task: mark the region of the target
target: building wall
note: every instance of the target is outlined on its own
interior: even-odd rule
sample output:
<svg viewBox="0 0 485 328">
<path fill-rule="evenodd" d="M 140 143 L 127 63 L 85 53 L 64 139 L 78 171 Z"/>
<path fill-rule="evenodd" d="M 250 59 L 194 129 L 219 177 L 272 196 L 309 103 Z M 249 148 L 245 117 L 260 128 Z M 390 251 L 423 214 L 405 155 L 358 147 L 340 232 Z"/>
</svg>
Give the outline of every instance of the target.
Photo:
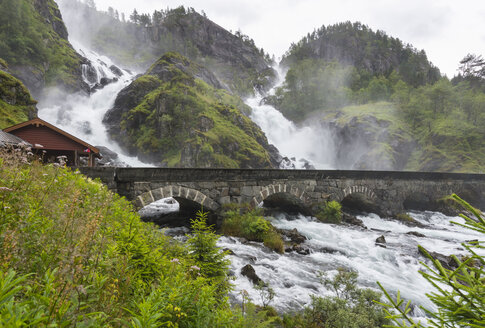
<svg viewBox="0 0 485 328">
<path fill-rule="evenodd" d="M 73 151 L 77 150 L 79 153 L 83 153 L 86 148 L 82 145 L 59 133 L 44 126 L 37 127 L 32 125 L 30 125 L 9 133 L 15 135 L 32 144 L 32 145 L 37 144 L 43 145 L 45 149 L 58 150 L 68 150 Z"/>
</svg>

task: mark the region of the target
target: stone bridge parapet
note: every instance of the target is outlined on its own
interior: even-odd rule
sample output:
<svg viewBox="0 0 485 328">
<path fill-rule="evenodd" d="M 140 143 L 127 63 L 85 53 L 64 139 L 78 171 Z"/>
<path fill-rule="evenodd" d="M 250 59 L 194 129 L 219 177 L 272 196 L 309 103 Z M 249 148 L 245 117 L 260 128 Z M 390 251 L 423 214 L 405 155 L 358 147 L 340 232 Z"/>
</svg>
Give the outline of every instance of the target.
<svg viewBox="0 0 485 328">
<path fill-rule="evenodd" d="M 79 168 L 82 173 L 92 178 L 99 178 L 112 190 L 132 201 L 139 208 L 165 197 L 172 197 L 189 200 L 202 205 L 204 208 L 216 211 L 225 203 L 249 203 L 254 207 L 276 194 L 284 194 L 308 208 L 328 200 L 342 201 L 351 195 L 358 194 L 375 203 L 383 214 L 390 215 L 402 212 L 413 204 L 430 202 L 454 193 L 460 196 L 479 208 L 485 209 L 485 174 L 479 174 L 375 171 L 311 170 L 234 169 L 171 168 Z"/>
</svg>

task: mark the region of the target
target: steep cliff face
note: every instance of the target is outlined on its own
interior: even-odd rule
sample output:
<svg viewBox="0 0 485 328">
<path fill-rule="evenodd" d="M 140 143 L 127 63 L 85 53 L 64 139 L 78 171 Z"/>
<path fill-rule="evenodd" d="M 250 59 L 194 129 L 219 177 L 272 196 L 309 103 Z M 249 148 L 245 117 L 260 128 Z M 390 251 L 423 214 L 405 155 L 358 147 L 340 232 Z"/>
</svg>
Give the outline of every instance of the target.
<svg viewBox="0 0 485 328">
<path fill-rule="evenodd" d="M 31 96 L 29 92 L 22 82 L 12 76 L 8 70 L 6 63 L 0 58 L 0 129 L 6 128 L 6 127 L 20 123 L 34 117 L 38 113 L 35 104 L 37 103 Z"/>
<path fill-rule="evenodd" d="M 104 121 L 111 136 L 132 155 L 137 155 L 142 159 L 157 165 L 172 167 L 208 167 L 247 168 L 268 168 L 277 166 L 277 149 L 269 145 L 263 132 L 241 112 L 249 110 L 241 99 L 219 88 L 221 84 L 216 77 L 207 70 L 177 53 L 167 53 L 156 62 L 146 73 L 120 92 L 112 109 L 106 114 Z"/>
<path fill-rule="evenodd" d="M 11 73 L 22 80 L 35 96 L 39 96 L 45 87 L 58 86 L 69 92 L 75 92 L 88 89 L 82 79 L 81 65 L 87 61 L 75 52 L 67 39 L 67 31 L 56 3 L 52 0 L 3 0 L 0 4 L 0 10 L 2 14 L 0 18 L 0 52 L 9 65 Z"/>
<path fill-rule="evenodd" d="M 99 12 L 76 0 L 60 0 L 60 5 L 65 17 L 69 17 L 67 22 L 71 32 L 75 35 L 76 39 L 83 40 L 95 50 L 110 57 L 120 65 L 138 70 L 145 70 L 162 55 L 167 52 L 177 52 L 194 61 L 214 72 L 226 89 L 244 96 L 253 94 L 255 88 L 261 90 L 267 89 L 275 78 L 275 72 L 271 67 L 271 60 L 263 51 L 255 46 L 254 41 L 239 33 L 233 34 L 213 22 L 204 15 L 199 14 L 190 8 L 179 7 L 175 9 L 157 11 L 150 23 L 132 22 L 125 22 L 103 13 Z"/>
</svg>

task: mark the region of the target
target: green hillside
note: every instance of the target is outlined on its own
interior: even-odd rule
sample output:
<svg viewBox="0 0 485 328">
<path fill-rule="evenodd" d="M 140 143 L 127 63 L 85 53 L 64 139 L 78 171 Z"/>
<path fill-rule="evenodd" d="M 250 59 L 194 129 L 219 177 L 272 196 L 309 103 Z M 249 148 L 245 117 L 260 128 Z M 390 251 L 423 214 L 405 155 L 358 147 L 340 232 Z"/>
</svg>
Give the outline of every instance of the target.
<svg viewBox="0 0 485 328">
<path fill-rule="evenodd" d="M 56 3 L 52 0 L 1 0 L 0 5 L 0 31 L 0 53 L 2 57 L 9 65 L 12 74 L 20 79 L 37 97 L 45 86 L 60 86 L 71 92 L 82 90 L 83 86 L 81 71 L 82 58 L 74 50 L 67 39 L 68 34 Z"/>
<path fill-rule="evenodd" d="M 35 106 L 36 102 L 32 97 L 27 89 L 23 84 L 23 83 L 11 75 L 8 70 L 7 65 L 1 58 L 0 60 L 0 129 L 2 129 L 26 121 L 36 115 L 37 110 Z"/>
<path fill-rule="evenodd" d="M 250 110 L 239 97 L 233 95 L 222 89 L 217 88 L 218 82 L 214 75 L 204 68 L 175 53 L 167 53 L 156 62 L 146 73 L 120 92 L 115 102 L 115 106 L 106 115 L 104 121 L 108 126 L 111 136 L 131 153 L 158 165 L 173 167 L 185 167 L 268 168 L 276 165 L 271 158 L 271 149 L 263 132 L 243 113 Z"/>
<path fill-rule="evenodd" d="M 380 31 L 375 32 L 361 24 L 348 22 L 321 28 L 292 46 L 283 59 L 282 64 L 288 68 L 284 83 L 266 101 L 274 105 L 288 118 L 296 122 L 314 121 L 315 116 L 319 117 L 320 123 L 331 130 L 336 137 L 339 152 L 336 156 L 344 161 L 354 155 L 355 168 L 433 171 L 485 172 L 485 98 L 483 76 L 478 76 L 471 68 L 473 60 L 484 68 L 485 64 L 473 56 L 462 62 L 460 74 L 451 81 L 446 77 L 441 76 L 438 69 L 427 60 L 426 54 Z M 365 145 L 366 153 L 361 155 L 351 149 L 354 142 Z"/>
</svg>

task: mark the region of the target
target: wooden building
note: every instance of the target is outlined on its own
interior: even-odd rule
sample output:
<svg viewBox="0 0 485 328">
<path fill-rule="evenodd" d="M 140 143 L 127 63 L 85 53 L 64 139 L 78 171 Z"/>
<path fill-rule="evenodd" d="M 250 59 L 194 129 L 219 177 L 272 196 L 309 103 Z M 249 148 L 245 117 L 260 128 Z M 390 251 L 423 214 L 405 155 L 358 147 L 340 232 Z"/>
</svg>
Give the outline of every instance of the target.
<svg viewBox="0 0 485 328">
<path fill-rule="evenodd" d="M 83 157 L 87 158 L 88 166 L 95 166 L 95 158 L 101 158 L 98 149 L 45 121 L 39 118 L 34 119 L 6 128 L 3 131 L 22 139 L 26 141 L 32 145 L 32 150 L 41 155 L 45 162 L 55 162 L 59 156 L 65 156 L 67 166 L 81 166 L 80 158 Z"/>
</svg>

